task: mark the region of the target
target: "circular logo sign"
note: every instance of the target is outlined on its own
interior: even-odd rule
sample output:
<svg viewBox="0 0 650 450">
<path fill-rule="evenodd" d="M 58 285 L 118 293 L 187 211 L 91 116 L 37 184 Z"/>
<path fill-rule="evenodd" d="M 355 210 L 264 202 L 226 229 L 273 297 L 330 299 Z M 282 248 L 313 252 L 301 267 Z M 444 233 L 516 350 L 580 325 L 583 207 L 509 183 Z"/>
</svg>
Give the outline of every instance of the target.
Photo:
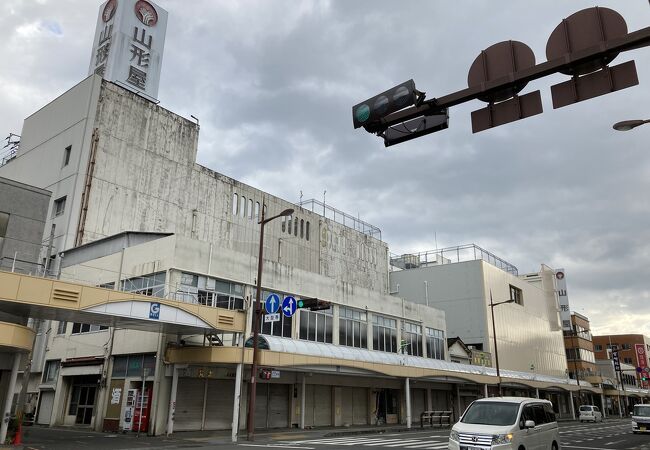
<svg viewBox="0 0 650 450">
<path fill-rule="evenodd" d="M 152 27 L 155 26 L 158 20 L 158 16 L 156 11 L 154 7 L 150 3 L 145 0 L 139 0 L 135 5 L 134 11 L 137 17 L 144 25 Z"/>
<path fill-rule="evenodd" d="M 556 273 L 556 278 L 559 279 L 563 279 L 564 277 L 564 273 L 560 271 Z"/>
<path fill-rule="evenodd" d="M 105 23 L 106 22 L 110 21 L 113 17 L 117 8 L 117 0 L 109 0 L 105 6 L 102 13 L 102 19 Z"/>
<path fill-rule="evenodd" d="M 645 353 L 645 349 L 643 347 L 639 346 L 638 348 L 637 346 L 637 352 L 640 356 L 641 355 Z"/>
</svg>

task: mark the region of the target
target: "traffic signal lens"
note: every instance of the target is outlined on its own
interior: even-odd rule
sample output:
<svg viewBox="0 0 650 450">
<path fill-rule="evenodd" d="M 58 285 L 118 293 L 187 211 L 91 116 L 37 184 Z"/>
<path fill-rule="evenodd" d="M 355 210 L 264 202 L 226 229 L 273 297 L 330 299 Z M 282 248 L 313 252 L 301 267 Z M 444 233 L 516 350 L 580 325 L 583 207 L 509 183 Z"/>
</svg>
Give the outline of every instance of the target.
<svg viewBox="0 0 650 450">
<path fill-rule="evenodd" d="M 393 100 L 396 106 L 400 107 L 404 107 L 411 103 L 412 103 L 411 98 L 411 94 L 408 88 L 404 86 L 400 86 L 395 92 L 393 96 Z"/>
<path fill-rule="evenodd" d="M 297 305 L 298 308 L 303 308 L 304 304 L 305 303 L 301 300 L 298 300 Z"/>
<path fill-rule="evenodd" d="M 384 115 L 388 108 L 389 101 L 387 97 L 382 95 L 382 96 L 378 97 L 376 101 L 375 100 L 374 109 L 376 114 L 379 114 Z"/>
<path fill-rule="evenodd" d="M 368 105 L 364 104 L 363 104 L 356 109 L 355 113 L 355 117 L 358 122 L 364 122 L 368 120 L 370 116 L 370 109 Z"/>
</svg>

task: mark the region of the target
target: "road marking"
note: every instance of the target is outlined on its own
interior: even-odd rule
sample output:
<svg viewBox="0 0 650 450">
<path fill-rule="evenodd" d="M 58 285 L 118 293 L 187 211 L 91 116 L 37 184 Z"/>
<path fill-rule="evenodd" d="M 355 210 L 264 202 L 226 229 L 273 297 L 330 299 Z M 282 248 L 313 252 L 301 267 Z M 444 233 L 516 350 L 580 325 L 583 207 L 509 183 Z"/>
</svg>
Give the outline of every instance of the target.
<svg viewBox="0 0 650 450">
<path fill-rule="evenodd" d="M 314 450 L 316 450 L 312 447 L 294 446 L 283 445 L 279 444 L 237 444 L 240 446 L 254 447 L 275 448 L 297 449 Z"/>
<path fill-rule="evenodd" d="M 575 449 L 592 450 L 617 450 L 615 449 L 611 449 L 600 447 L 587 447 L 577 446 L 562 444 L 562 448 L 566 449 L 571 448 Z"/>
</svg>

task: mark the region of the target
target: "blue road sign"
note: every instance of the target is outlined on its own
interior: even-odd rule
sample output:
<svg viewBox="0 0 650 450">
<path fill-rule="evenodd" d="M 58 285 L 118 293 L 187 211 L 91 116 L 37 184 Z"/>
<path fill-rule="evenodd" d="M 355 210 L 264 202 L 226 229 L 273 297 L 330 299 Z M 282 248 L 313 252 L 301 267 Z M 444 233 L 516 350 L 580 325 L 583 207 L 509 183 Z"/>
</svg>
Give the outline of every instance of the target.
<svg viewBox="0 0 650 450">
<path fill-rule="evenodd" d="M 291 317 L 295 312 L 297 308 L 297 303 L 294 297 L 288 296 L 286 297 L 285 297 L 282 303 L 282 313 L 287 317 Z"/>
<path fill-rule="evenodd" d="M 277 294 L 273 293 L 267 297 L 267 298 L 265 302 L 265 309 L 267 313 L 272 314 L 276 313 L 278 310 L 280 306 L 280 298 Z"/>
</svg>

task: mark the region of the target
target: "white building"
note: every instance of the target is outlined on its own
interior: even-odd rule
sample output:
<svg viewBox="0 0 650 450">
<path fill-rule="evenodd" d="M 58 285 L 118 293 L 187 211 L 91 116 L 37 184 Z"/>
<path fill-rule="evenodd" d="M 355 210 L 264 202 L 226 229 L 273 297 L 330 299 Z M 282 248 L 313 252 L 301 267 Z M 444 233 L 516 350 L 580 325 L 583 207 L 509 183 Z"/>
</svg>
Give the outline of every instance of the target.
<svg viewBox="0 0 650 450">
<path fill-rule="evenodd" d="M 59 315 L 51 324 L 37 418 L 40 424 L 90 426 L 99 430 L 134 429 L 137 405 L 132 405 L 133 393 L 147 393 L 143 416 L 147 431 L 154 434 L 182 430 L 241 428 L 246 425 L 246 399 L 252 350 L 240 347 L 251 329 L 261 211 L 266 206 L 266 218 L 293 207 L 293 216 L 271 222 L 265 227 L 263 291 L 303 298 L 315 298 L 332 303 L 328 311 L 302 311 L 277 323 L 262 323 L 267 349 L 261 351 L 261 367 L 274 375 L 272 379 L 259 381 L 255 424 L 259 427 L 316 426 L 394 422 L 411 423 L 423 410 L 452 409 L 457 416 L 472 399 L 494 393 L 495 373 L 492 368 L 447 362 L 445 312 L 417 298 L 405 299 L 389 295 L 388 249 L 374 226 L 313 201 L 305 205 L 295 205 L 196 164 L 198 125 L 97 76 L 91 76 L 25 120 L 19 154 L 0 169 L 0 175 L 33 182 L 53 193 L 45 229 L 55 228 L 53 271 L 61 280 L 145 294 L 175 302 L 187 310 L 213 308 L 224 321 L 197 334 L 197 326 L 183 330 L 144 319 L 132 320 L 112 302 Z M 514 361 L 500 374 L 513 385 L 513 393 L 533 395 L 576 389 L 566 378 L 549 350 L 536 362 L 544 371 L 519 370 Z M 520 286 L 529 299 L 526 283 L 498 269 L 470 266 L 466 270 L 493 276 L 496 301 L 507 295 L 507 283 Z M 550 307 L 528 302 L 524 314 L 538 330 L 545 349 L 550 348 L 555 333 L 546 334 Z M 476 317 L 469 326 L 483 327 L 474 336 L 453 331 L 467 343 L 488 345 L 485 320 Z M 477 299 L 482 284 L 477 280 L 470 286 Z M 504 340 L 504 361 L 510 349 Z M 455 328 L 458 319 L 446 316 Z M 400 297 L 408 293 L 400 286 Z"/>
</svg>

